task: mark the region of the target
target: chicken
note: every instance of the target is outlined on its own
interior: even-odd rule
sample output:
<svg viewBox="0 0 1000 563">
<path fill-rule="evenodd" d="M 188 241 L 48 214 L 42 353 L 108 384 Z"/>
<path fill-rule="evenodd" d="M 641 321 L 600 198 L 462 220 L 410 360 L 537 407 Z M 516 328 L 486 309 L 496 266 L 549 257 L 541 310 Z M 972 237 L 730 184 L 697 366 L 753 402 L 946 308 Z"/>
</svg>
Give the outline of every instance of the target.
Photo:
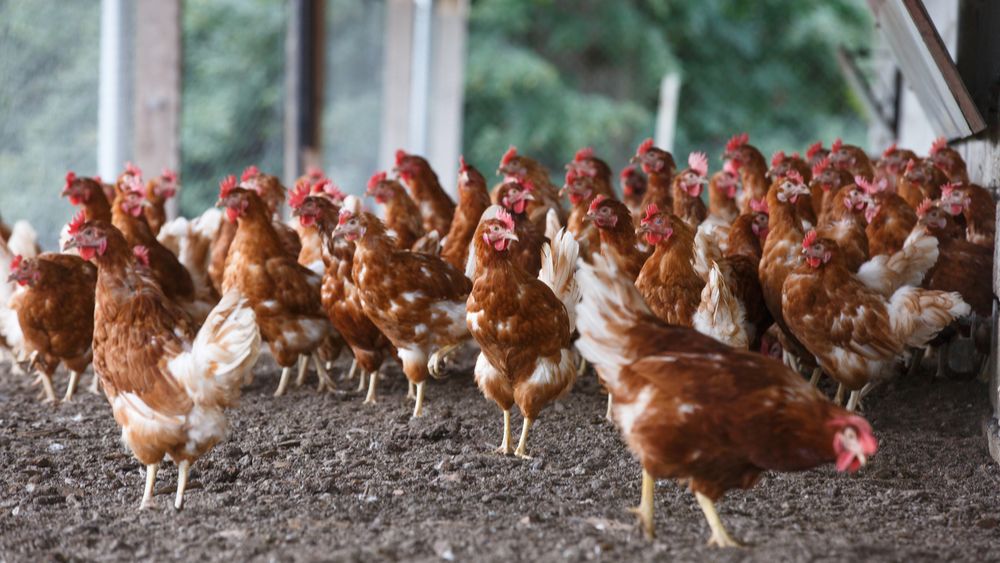
<svg viewBox="0 0 1000 563">
<path fill-rule="evenodd" d="M 707 154 L 700 152 L 694 152 L 689 155 L 688 162 L 688 168 L 678 173 L 673 180 L 672 194 L 673 198 L 673 213 L 693 228 L 697 228 L 707 216 L 707 209 L 701 197 L 702 190 L 708 182 L 708 163 Z"/>
<path fill-rule="evenodd" d="M 425 232 L 437 231 L 438 235 L 442 237 L 448 233 L 456 208 L 455 204 L 442 187 L 437 176 L 425 158 L 399 150 L 396 153 L 396 163 L 395 170 L 401 180 L 408 188 L 411 196 L 418 206 L 423 222 L 423 228 Z"/>
<path fill-rule="evenodd" d="M 385 171 L 374 175 L 368 180 L 366 195 L 374 198 L 378 204 L 386 205 L 386 210 L 384 222 L 391 236 L 395 238 L 399 249 L 412 249 L 413 245 L 425 234 L 421 212 L 416 203 L 411 199 L 406 190 L 399 181 L 392 179 L 387 179 Z"/>
<path fill-rule="evenodd" d="M 376 400 L 376 390 L 379 372 L 386 358 L 396 354 L 389 341 L 364 312 L 359 290 L 354 280 L 352 271 L 356 244 L 344 238 L 334 238 L 333 234 L 338 224 L 340 207 L 336 201 L 322 195 L 313 195 L 303 198 L 291 198 L 290 203 L 300 222 L 317 230 L 322 235 L 326 251 L 324 255 L 325 268 L 321 296 L 323 308 L 334 327 L 350 347 L 361 373 L 361 384 L 368 384 L 365 404 L 374 404 Z M 353 213 L 360 213 L 360 199 L 349 197 L 343 201 L 343 207 Z"/>
<path fill-rule="evenodd" d="M 812 167 L 812 179 L 809 184 L 813 211 L 818 220 L 818 224 L 822 224 L 827 221 L 826 216 L 834 205 L 834 196 L 842 187 L 853 184 L 853 178 L 848 171 L 833 167 L 828 158 L 824 158 Z"/>
<path fill-rule="evenodd" d="M 323 256 L 323 248 L 324 244 L 320 234 L 314 225 L 305 225 L 298 221 L 292 221 L 291 225 L 303 247 L 298 255 L 298 262 L 320 276 L 324 275 L 325 267 Z M 346 197 L 341 190 L 320 172 L 316 169 L 309 169 L 314 174 L 320 174 L 314 184 L 310 178 L 317 178 L 308 174 L 296 181 L 296 187 L 289 199 L 290 205 L 292 197 L 304 198 L 311 193 L 320 194 L 334 201 L 339 205 Z"/>
<path fill-rule="evenodd" d="M 881 157 L 875 164 L 875 179 L 878 180 L 884 178 L 898 191 L 899 187 L 899 181 L 902 177 L 910 160 L 917 160 L 918 156 L 913 151 L 897 147 L 897 143 L 893 143 L 883 152 Z"/>
<path fill-rule="evenodd" d="M 567 172 L 572 171 L 581 176 L 593 179 L 593 188 L 596 193 L 611 197 L 617 197 L 612 182 L 612 170 L 606 162 L 595 155 L 593 148 L 587 147 L 576 151 L 573 161 L 566 165 Z"/>
<path fill-rule="evenodd" d="M 61 195 L 68 198 L 73 206 L 82 206 L 88 220 L 96 220 L 111 222 L 111 208 L 110 201 L 106 196 L 102 184 L 91 178 L 77 176 L 73 171 L 66 173 L 66 181 Z"/>
<path fill-rule="evenodd" d="M 727 143 L 723 158 L 733 169 L 739 173 L 743 190 L 740 200 L 740 213 L 750 213 L 750 200 L 764 200 L 768 190 L 768 184 L 766 178 L 768 167 L 763 155 L 758 149 L 749 143 L 749 136 L 746 132 L 732 136 Z"/>
<path fill-rule="evenodd" d="M 870 199 L 866 191 L 854 183 L 841 187 L 832 197 L 832 204 L 817 229 L 820 236 L 834 240 L 837 244 L 846 266 L 850 272 L 856 272 L 869 257 L 865 215 Z M 867 181 L 859 176 L 856 181 L 860 183 Z"/>
<path fill-rule="evenodd" d="M 955 150 L 948 146 L 946 139 L 942 137 L 936 139 L 931 146 L 929 157 L 933 164 L 942 171 L 950 182 L 965 184 L 969 183 L 966 163 L 960 154 Z"/>
<path fill-rule="evenodd" d="M 521 438 L 513 454 L 528 459 L 527 444 L 530 427 L 546 405 L 569 391 L 578 375 L 570 337 L 574 328 L 568 308 L 574 309 L 579 294 L 573 277 L 577 255 L 577 244 L 571 234 L 561 231 L 551 247 L 545 246 L 547 265 L 538 278 L 520 268 L 512 258 L 509 248 L 517 243 L 513 218 L 502 206 L 491 206 L 483 215 L 473 240 L 480 270 L 466 304 L 468 330 L 482 348 L 475 369 L 475 380 L 485 396 L 497 403 L 503 411 L 504 425 L 503 439 L 498 451 L 506 455 L 511 453 L 510 409 L 515 403 L 524 416 Z"/>
<path fill-rule="evenodd" d="M 72 224 L 70 246 L 77 248 L 82 258 L 95 261 L 98 270 L 94 314 L 93 362 L 117 422 L 122 429 L 122 440 L 146 468 L 146 485 L 140 508 L 152 506 L 157 468 L 166 455 L 179 465 L 175 509 L 181 509 L 191 464 L 226 437 L 227 428 L 225 409 L 236 406 L 242 381 L 257 359 L 261 340 L 250 304 L 236 290 L 225 294 L 197 334 L 178 308 L 167 298 L 152 278 L 142 274 L 124 236 L 106 221 L 92 221 Z"/>
<path fill-rule="evenodd" d="M 416 387 L 416 402 L 412 417 L 421 417 L 427 375 L 438 377 L 443 373 L 443 364 L 449 354 L 470 338 L 465 319 L 465 304 L 473 283 L 460 271 L 438 257 L 396 249 L 383 224 L 374 215 L 342 209 L 333 235 L 356 243 L 352 274 L 358 289 L 364 312 L 397 349 L 405 375 Z"/>
<path fill-rule="evenodd" d="M 829 155 L 829 150 L 824 147 L 822 141 L 817 141 L 817 142 L 809 146 L 806 152 L 806 161 L 810 168 L 814 167 Z"/>
<path fill-rule="evenodd" d="M 599 197 L 613 197 L 598 191 L 598 183 L 594 177 L 579 173 L 576 169 L 571 167 L 566 171 L 565 184 L 560 191 L 560 195 L 567 194 L 570 201 L 570 211 L 566 228 L 576 239 L 581 246 L 585 257 L 594 252 L 599 252 L 601 241 L 601 236 L 597 228 L 588 218 L 588 211 L 593 201 Z"/>
<path fill-rule="evenodd" d="M 32 226 L 26 221 L 21 220 L 14 223 L 13 227 L 8 227 L 5 223 L 3 231 L 0 235 L 0 353 L 9 360 L 11 373 L 17 375 L 25 375 L 18 362 L 28 358 L 25 348 L 24 335 L 20 325 L 18 313 L 10 304 L 24 289 L 9 279 L 12 272 L 9 266 L 18 254 L 24 259 L 36 257 L 40 252 L 37 242 L 37 234 Z M 37 383 L 44 383 L 41 379 Z M 48 396 L 54 396 L 53 392 Z"/>
<path fill-rule="evenodd" d="M 301 356 L 306 357 L 299 361 L 300 381 L 307 366 L 307 358 L 312 357 L 322 385 L 333 388 L 317 353 L 319 348 L 338 338 L 322 307 L 320 293 L 321 277 L 299 264 L 295 256 L 289 255 L 274 227 L 268 208 L 256 191 L 238 187 L 232 175 L 221 181 L 218 206 L 224 208 L 228 221 L 237 223 L 237 230 L 228 253 L 222 285 L 223 294 L 235 290 L 248 301 L 254 312 L 261 334 L 277 364 L 283 368 L 280 381 L 274 396 L 283 395 L 289 383 L 291 368 Z"/>
<path fill-rule="evenodd" d="M 994 248 L 996 220 L 996 205 L 990 192 L 982 187 L 975 184 L 969 184 L 959 185 L 951 183 L 942 186 L 939 205 L 941 209 L 950 214 L 957 225 L 964 230 L 963 235 L 971 242 L 989 248 Z"/>
<path fill-rule="evenodd" d="M 649 245 L 655 248 L 654 252 L 645 262 L 635 283 L 649 307 L 657 317 L 670 324 L 691 327 L 694 314 L 698 307 L 705 282 L 696 272 L 692 263 L 694 256 L 694 230 L 679 218 L 668 211 L 660 211 L 655 204 L 650 204 L 637 232 L 643 235 Z"/>
<path fill-rule="evenodd" d="M 969 314 L 970 308 L 958 293 L 926 290 L 911 286 L 903 286 L 887 298 L 867 288 L 847 268 L 842 254 L 834 241 L 818 237 L 816 231 L 811 231 L 802 239 L 803 260 L 787 278 L 783 287 L 782 310 L 785 321 L 801 343 L 814 355 L 824 371 L 852 392 L 846 409 L 854 411 L 863 393 L 862 388 L 888 376 L 896 359 L 904 354 L 906 347 L 924 347 L 941 330 L 957 318 Z"/>
<path fill-rule="evenodd" d="M 729 226 L 740 214 L 736 199 L 739 186 L 739 174 L 731 163 L 722 170 L 712 175 L 709 181 L 709 197 L 708 220 L 714 220 L 720 225 Z"/>
<path fill-rule="evenodd" d="M 159 177 L 155 177 L 149 180 L 146 185 L 145 195 L 149 205 L 144 208 L 144 214 L 150 229 L 154 236 L 158 236 L 162 227 L 167 221 L 167 215 L 165 207 L 167 201 L 176 196 L 179 185 L 177 173 L 169 169 L 164 169 Z"/>
<path fill-rule="evenodd" d="M 61 362 L 70 370 L 70 378 L 63 401 L 71 400 L 80 376 L 91 362 L 91 344 L 94 322 L 94 294 L 97 275 L 95 267 L 77 256 L 49 253 L 44 253 L 32 258 L 16 255 L 11 262 L 9 280 L 28 289 L 13 296 L 10 306 L 17 314 L 24 341 L 24 352 L 35 357 L 33 362 L 39 371 L 47 402 L 56 402 L 52 385 L 52 377 Z"/>
<path fill-rule="evenodd" d="M 673 210 L 673 185 L 676 166 L 672 153 L 654 146 L 654 139 L 648 138 L 640 144 L 635 155 L 631 159 L 632 164 L 639 164 L 643 173 L 647 176 L 647 186 L 641 202 L 641 211 L 645 211 L 649 205 L 654 204 L 660 209 Z"/>
<path fill-rule="evenodd" d="M 772 155 L 771 166 L 766 175 L 767 181 L 773 181 L 778 178 L 787 176 L 788 172 L 793 170 L 799 173 L 806 183 L 811 182 L 811 173 L 812 167 L 797 152 L 787 156 L 784 151 L 778 151 Z"/>
<path fill-rule="evenodd" d="M 630 211 L 625 204 L 614 199 L 598 195 L 591 203 L 587 216 L 600 232 L 601 244 L 601 254 L 616 260 L 618 269 L 635 282 L 638 277 L 649 255 L 638 248 L 638 242 Z M 605 246 L 612 249 L 611 253 L 604 253 Z"/>
<path fill-rule="evenodd" d="M 633 222 L 636 223 L 640 220 L 644 212 L 642 204 L 647 188 L 647 180 L 645 175 L 634 165 L 630 164 L 622 169 L 619 175 L 623 197 L 623 201 L 628 207 L 632 214 Z"/>
<path fill-rule="evenodd" d="M 539 229 L 535 221 L 531 220 L 527 211 L 534 200 L 534 191 L 519 183 L 512 181 L 508 181 L 496 188 L 493 193 L 494 203 L 503 206 L 513 217 L 516 225 L 515 232 L 519 239 L 512 252 L 515 262 L 524 270 L 534 275 L 541 269 L 541 252 L 546 239 L 543 231 Z M 472 281 L 479 275 L 476 266 L 476 255 L 470 251 L 465 273 Z"/>
<path fill-rule="evenodd" d="M 890 191 L 887 181 L 883 179 L 876 182 L 858 182 L 859 187 L 865 189 L 872 201 L 868 205 L 865 216 L 868 223 L 866 230 L 869 248 L 869 256 L 873 257 L 885 254 L 893 254 L 899 251 L 917 222 L 917 217 L 913 208 L 898 195 Z"/>
<path fill-rule="evenodd" d="M 923 279 L 922 287 L 929 289 L 956 292 L 969 304 L 976 315 L 986 318 L 992 317 L 993 301 L 993 293 L 991 277 L 982 273 L 993 271 L 993 253 L 991 249 L 970 242 L 964 238 L 961 228 L 955 223 L 953 215 L 940 207 L 934 206 L 930 200 L 926 200 L 918 209 L 919 221 L 917 229 L 922 227 L 938 241 L 938 254 L 931 268 Z"/>
<path fill-rule="evenodd" d="M 464 270 L 470 253 L 470 245 L 482 213 L 491 205 L 490 197 L 487 188 L 485 179 L 478 169 L 466 163 L 464 156 L 460 160 L 460 168 L 458 178 L 458 190 L 459 200 L 451 226 L 444 241 L 440 256 L 457 269 Z"/>
<path fill-rule="evenodd" d="M 496 174 L 503 176 L 503 183 L 496 187 L 491 194 L 491 198 L 494 204 L 498 203 L 497 190 L 502 186 L 514 181 L 532 192 L 533 198 L 528 202 L 524 212 L 527 216 L 536 226 L 539 232 L 544 232 L 547 213 L 548 209 L 554 209 L 557 213 L 560 224 L 566 224 L 567 214 L 560 201 L 557 187 L 552 182 L 548 170 L 539 162 L 527 156 L 518 154 L 516 147 L 512 146 L 503 154 Z"/>
<path fill-rule="evenodd" d="M 638 292 L 607 258 L 595 257 L 593 266 L 582 263 L 578 275 L 583 297 L 578 309 L 578 326 L 581 336 L 578 346 L 587 360 L 591 361 L 614 398 L 613 414 L 625 442 L 643 468 L 642 498 L 637 513 L 648 537 L 654 536 L 654 479 L 673 479 L 690 486 L 711 528 L 710 544 L 722 547 L 739 545 L 725 530 L 714 505 L 729 489 L 752 487 L 765 471 L 799 471 L 834 462 L 838 471 L 857 471 L 877 451 L 877 442 L 867 421 L 832 404 L 796 373 L 764 355 L 734 349 L 690 329 L 667 324 L 649 311 Z"/>
<path fill-rule="evenodd" d="M 195 294 L 215 303 L 219 296 L 212 284 L 209 274 L 212 246 L 224 222 L 220 210 L 214 207 L 208 209 L 198 217 L 190 220 L 183 217 L 178 217 L 164 224 L 156 239 L 173 254 L 190 275 L 195 289 Z"/>
<path fill-rule="evenodd" d="M 914 210 L 925 198 L 938 199 L 941 193 L 941 187 L 947 183 L 947 177 L 928 160 L 909 160 L 904 172 L 896 184 L 898 195 L 904 199 Z"/>
<path fill-rule="evenodd" d="M 762 255 L 763 241 L 767 239 L 769 218 L 766 201 L 751 201 L 752 213 L 741 215 L 734 221 L 729 231 L 729 236 L 723 258 L 720 262 L 727 283 L 734 286 L 733 292 L 744 308 L 745 328 L 750 349 L 756 350 L 760 348 L 764 334 L 774 322 L 763 296 L 763 290 L 759 276 L 759 269 Z"/>
<path fill-rule="evenodd" d="M 860 175 L 868 179 L 874 178 L 874 169 L 866 152 L 857 146 L 845 144 L 838 137 L 832 145 L 829 157 L 831 162 L 834 167 L 849 172 L 852 177 Z"/>
</svg>

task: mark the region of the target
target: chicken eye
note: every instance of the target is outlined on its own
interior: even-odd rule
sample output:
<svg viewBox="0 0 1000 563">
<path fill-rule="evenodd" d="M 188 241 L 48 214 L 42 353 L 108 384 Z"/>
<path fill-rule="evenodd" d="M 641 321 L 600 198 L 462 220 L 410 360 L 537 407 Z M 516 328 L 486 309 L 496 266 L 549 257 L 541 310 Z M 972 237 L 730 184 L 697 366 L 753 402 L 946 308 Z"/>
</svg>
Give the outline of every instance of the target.
<svg viewBox="0 0 1000 563">
<path fill-rule="evenodd" d="M 659 225 L 663 224 L 663 218 L 661 217 L 657 217 L 655 221 L 655 223 Z"/>
</svg>

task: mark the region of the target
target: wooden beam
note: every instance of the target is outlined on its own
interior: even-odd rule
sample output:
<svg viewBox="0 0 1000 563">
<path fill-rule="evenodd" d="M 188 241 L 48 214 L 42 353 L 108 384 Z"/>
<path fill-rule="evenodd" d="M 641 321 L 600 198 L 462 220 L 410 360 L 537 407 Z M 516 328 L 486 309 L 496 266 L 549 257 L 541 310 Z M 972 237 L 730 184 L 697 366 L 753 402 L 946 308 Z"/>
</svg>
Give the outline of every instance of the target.
<svg viewBox="0 0 1000 563">
<path fill-rule="evenodd" d="M 182 70 L 181 65 L 181 0 L 137 0 L 135 4 L 134 97 L 134 160 L 145 172 L 147 177 L 158 175 L 165 168 L 178 169 L 180 164 L 180 123 Z M 168 216 L 176 215 L 177 206 L 175 198 L 168 203 Z"/>
<path fill-rule="evenodd" d="M 391 168 L 394 164 L 394 154 L 396 149 L 407 148 L 409 125 L 409 106 L 411 82 L 414 9 L 413 0 L 386 0 L 383 39 L 382 92 L 382 111 L 379 154 L 378 160 L 380 168 Z"/>
</svg>

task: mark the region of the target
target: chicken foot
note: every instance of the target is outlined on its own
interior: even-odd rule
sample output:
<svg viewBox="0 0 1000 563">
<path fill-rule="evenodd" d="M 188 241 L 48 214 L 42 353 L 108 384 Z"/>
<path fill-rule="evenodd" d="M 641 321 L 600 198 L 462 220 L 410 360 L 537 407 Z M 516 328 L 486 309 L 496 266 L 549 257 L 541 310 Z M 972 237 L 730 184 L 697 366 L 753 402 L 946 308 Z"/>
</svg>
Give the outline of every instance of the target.
<svg viewBox="0 0 1000 563">
<path fill-rule="evenodd" d="M 300 387 L 304 384 L 306 377 L 308 369 L 308 355 L 299 355 L 297 362 L 297 366 L 298 370 L 297 375 L 295 382 L 295 387 Z"/>
<path fill-rule="evenodd" d="M 443 378 L 444 372 L 444 363 L 448 355 L 459 347 L 459 344 L 449 344 L 439 349 L 432 354 L 428 364 L 428 369 L 431 375 L 437 379 Z"/>
<path fill-rule="evenodd" d="M 154 487 L 158 470 L 159 464 L 150 464 L 146 466 L 146 482 L 143 497 L 140 506 L 140 510 L 148 508 L 154 505 L 153 497 L 154 493 Z"/>
<path fill-rule="evenodd" d="M 512 453 L 511 442 L 511 427 L 510 418 L 511 414 L 509 410 L 504 410 L 503 415 L 504 425 L 502 442 L 500 446 L 495 452 L 505 455 L 509 455 Z"/>
<path fill-rule="evenodd" d="M 42 403 L 51 403 L 55 404 L 57 401 L 53 387 L 51 377 L 46 374 L 40 372 L 33 384 L 41 384 L 45 398 L 42 401 Z"/>
<path fill-rule="evenodd" d="M 613 412 L 613 397 L 609 392 L 608 395 L 606 415 L 605 418 L 610 422 L 614 423 Z"/>
<path fill-rule="evenodd" d="M 71 401 L 73 396 L 75 392 L 79 381 L 80 375 L 77 371 L 70 371 L 70 379 L 68 383 L 63 401 L 67 402 Z"/>
<path fill-rule="evenodd" d="M 100 394 L 101 392 L 99 387 L 100 379 L 99 375 L 95 372 L 89 388 L 89 391 L 94 394 Z"/>
<path fill-rule="evenodd" d="M 740 547 L 743 545 L 731 537 L 725 528 L 715 508 L 713 501 L 706 496 L 699 492 L 695 492 L 696 498 L 707 520 L 712 533 L 707 545 L 713 545 L 719 547 Z"/>
<path fill-rule="evenodd" d="M 186 460 L 182 460 L 178 465 L 178 480 L 176 496 L 174 506 L 176 510 L 181 510 L 183 506 L 183 496 L 187 486 L 190 467 L 190 461 Z"/>
<path fill-rule="evenodd" d="M 412 417 L 415 418 L 419 418 L 422 414 L 422 405 L 424 397 L 424 388 L 427 381 L 423 381 L 415 384 L 416 390 L 416 397 L 414 409 Z"/>
<path fill-rule="evenodd" d="M 643 468 L 642 473 L 641 498 L 640 503 L 638 507 L 630 508 L 631 512 L 635 513 L 638 517 L 642 526 L 647 539 L 653 539 L 654 535 L 654 503 L 655 479 Z"/>
<path fill-rule="evenodd" d="M 323 391 L 324 388 L 331 392 L 335 391 L 335 385 L 333 381 L 329 376 L 320 358 L 317 354 L 313 354 L 312 357 L 319 381 L 317 388 L 317 391 Z"/>
<path fill-rule="evenodd" d="M 291 367 L 283 367 L 278 387 L 274 393 L 274 397 L 283 396 L 287 388 L 290 377 L 291 371 Z"/>
<path fill-rule="evenodd" d="M 368 390 L 363 404 L 376 404 L 376 390 L 379 373 L 377 369 L 368 374 Z M 365 374 L 363 370 L 360 379 L 363 384 L 365 380 Z"/>
<path fill-rule="evenodd" d="M 525 417 L 523 421 L 522 431 L 518 446 L 514 451 L 514 455 L 522 459 L 532 459 L 531 456 L 527 455 L 527 444 L 529 432 L 533 422 L 532 419 Z"/>
<path fill-rule="evenodd" d="M 839 406 L 843 404 L 846 387 L 842 384 L 838 384 L 838 388 L 833 400 L 834 404 Z"/>
<path fill-rule="evenodd" d="M 412 381 L 408 381 L 408 391 L 406 397 L 407 399 L 414 400 L 416 399 L 415 389 L 415 385 Z"/>
</svg>

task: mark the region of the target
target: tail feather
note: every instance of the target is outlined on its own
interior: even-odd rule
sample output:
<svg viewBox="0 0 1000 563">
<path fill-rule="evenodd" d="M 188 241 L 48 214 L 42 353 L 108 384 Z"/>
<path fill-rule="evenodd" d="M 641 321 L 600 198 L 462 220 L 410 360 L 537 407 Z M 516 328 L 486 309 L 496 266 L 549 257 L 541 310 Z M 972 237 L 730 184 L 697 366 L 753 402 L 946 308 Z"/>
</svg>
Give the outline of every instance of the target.
<svg viewBox="0 0 1000 563">
<path fill-rule="evenodd" d="M 899 288 L 905 286 L 918 286 L 922 281 L 926 273 L 936 262 L 939 255 L 938 240 L 921 227 L 912 231 L 899 251 L 891 255 L 879 255 L 862 264 L 855 276 L 868 287 L 886 297 L 890 296 Z"/>
<path fill-rule="evenodd" d="M 559 231 L 562 227 L 558 213 L 555 208 L 549 208 L 546 215 L 546 221 L 545 236 L 550 241 L 554 241 Z"/>
<path fill-rule="evenodd" d="M 889 300 L 889 309 L 890 325 L 895 335 L 909 347 L 923 347 L 943 329 L 952 323 L 956 318 L 967 316 L 971 311 L 971 307 L 964 301 L 959 293 L 928 290 L 907 286 L 895 292 Z"/>
<path fill-rule="evenodd" d="M 235 405 L 239 397 L 239 387 L 245 375 L 254 365 L 260 352 L 261 339 L 254 312 L 247 301 L 237 291 L 233 290 L 225 294 L 209 315 L 189 349 L 177 355 L 168 362 L 168 369 L 184 386 L 196 404 L 226 407 Z"/>
<path fill-rule="evenodd" d="M 746 349 L 749 345 L 749 338 L 745 329 L 746 321 L 746 315 L 744 307 L 730 290 L 717 263 L 713 261 L 708 280 L 701 294 L 701 301 L 693 319 L 693 327 L 700 332 L 734 348 Z"/>
<path fill-rule="evenodd" d="M 415 252 L 438 256 L 441 250 L 441 237 L 437 230 L 432 230 L 413 243 L 412 251 Z"/>
<path fill-rule="evenodd" d="M 550 243 L 543 244 L 542 253 L 542 266 L 538 278 L 547 285 L 564 304 L 568 312 L 571 332 L 575 330 L 576 324 L 576 308 L 580 298 L 580 290 L 575 278 L 576 263 L 579 251 L 579 246 L 572 234 L 564 229 L 559 229 Z"/>
<path fill-rule="evenodd" d="M 694 242 L 694 258 L 692 264 L 695 271 L 703 281 L 707 282 L 714 262 L 719 262 L 722 258 L 722 254 L 713 234 L 713 230 L 703 222 L 696 232 Z"/>
<path fill-rule="evenodd" d="M 37 234 L 34 228 L 26 221 L 20 220 L 13 225 L 11 234 L 7 242 L 7 246 L 13 254 L 22 256 L 26 258 L 34 257 L 39 253 L 39 249 L 37 241 Z"/>
</svg>

